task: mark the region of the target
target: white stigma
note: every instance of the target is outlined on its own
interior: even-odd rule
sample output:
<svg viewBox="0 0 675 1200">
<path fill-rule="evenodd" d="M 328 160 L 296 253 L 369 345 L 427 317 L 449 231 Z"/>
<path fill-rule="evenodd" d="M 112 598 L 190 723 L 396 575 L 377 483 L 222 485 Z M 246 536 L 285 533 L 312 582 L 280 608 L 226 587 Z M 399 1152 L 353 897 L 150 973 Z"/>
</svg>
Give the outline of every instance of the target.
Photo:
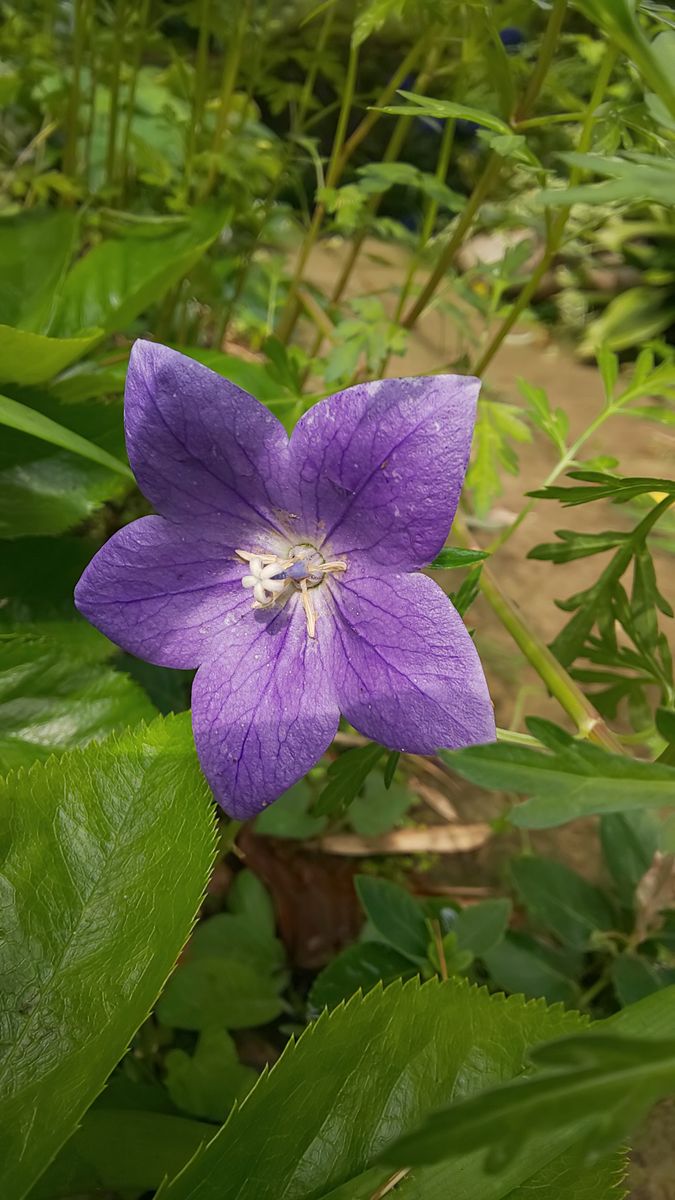
<svg viewBox="0 0 675 1200">
<path fill-rule="evenodd" d="M 314 548 L 308 545 L 289 548 L 288 557 L 283 558 L 277 555 L 237 550 L 236 555 L 248 564 L 249 572 L 242 577 L 242 586 L 252 591 L 254 608 L 266 608 L 299 590 L 306 618 L 309 637 L 315 637 L 317 616 L 310 595 L 311 589 L 321 584 L 327 575 L 344 571 L 348 568 L 346 562 L 339 560 L 326 562 Z"/>
</svg>

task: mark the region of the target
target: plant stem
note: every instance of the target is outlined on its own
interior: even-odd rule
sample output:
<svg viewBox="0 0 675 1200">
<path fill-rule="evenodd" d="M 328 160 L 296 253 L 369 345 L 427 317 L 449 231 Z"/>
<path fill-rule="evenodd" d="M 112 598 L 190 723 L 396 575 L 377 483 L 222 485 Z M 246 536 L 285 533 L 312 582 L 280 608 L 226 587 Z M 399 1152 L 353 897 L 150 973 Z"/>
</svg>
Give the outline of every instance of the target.
<svg viewBox="0 0 675 1200">
<path fill-rule="evenodd" d="M 193 99 L 190 123 L 188 131 L 185 160 L 185 187 L 188 198 L 192 190 L 192 171 L 197 139 L 202 123 L 207 87 L 209 28 L 208 23 L 210 0 L 200 0 L 198 21 L 199 26 Z"/>
<path fill-rule="evenodd" d="M 315 207 L 311 222 L 300 251 L 293 276 L 290 283 L 288 299 L 277 332 L 281 341 L 286 343 L 293 332 L 299 312 L 297 297 L 297 289 L 302 281 L 304 269 L 321 227 L 326 206 L 320 201 Z M 355 89 L 358 64 L 358 49 L 352 41 L 350 48 L 346 79 L 325 182 L 327 188 L 334 187 L 339 177 L 343 147 Z"/>
<path fill-rule="evenodd" d="M 623 748 L 579 687 L 557 660 L 547 646 L 532 632 L 531 626 L 520 614 L 516 607 L 504 594 L 489 569 L 484 566 L 480 580 L 480 589 L 496 615 L 553 696 L 572 720 L 583 737 L 614 753 L 623 754 Z"/>
<path fill-rule="evenodd" d="M 542 279 L 558 253 L 563 239 L 571 206 L 563 206 L 549 229 L 546 248 L 542 259 L 516 300 L 507 316 L 484 351 L 475 367 L 475 374 L 482 375 L 510 331 L 537 291 Z M 609 43 L 598 72 L 592 94 L 587 108 L 577 151 L 585 154 L 591 145 L 596 112 L 602 101 L 616 60 L 617 49 Z M 570 174 L 568 187 L 576 187 L 583 173 L 581 168 L 574 167 Z"/>
<path fill-rule="evenodd" d="M 247 30 L 251 0 L 243 0 L 233 39 L 230 43 L 225 61 L 221 87 L 219 109 L 211 149 L 211 159 L 202 199 L 207 198 L 210 194 L 216 179 L 218 162 L 221 153 L 241 60 L 245 35 Z"/>
<path fill-rule="evenodd" d="M 343 171 L 345 166 L 357 148 L 364 140 L 382 115 L 379 110 L 387 105 L 409 73 L 420 55 L 426 39 L 422 39 L 413 45 L 381 93 L 375 105 L 371 107 L 349 138 L 345 141 L 339 165 L 339 175 Z"/>
<path fill-rule="evenodd" d="M 489 157 L 454 231 L 426 285 L 402 322 L 404 328 L 411 329 L 421 314 L 431 301 L 439 285 L 452 265 L 466 234 L 472 226 L 475 215 L 498 177 L 501 163 L 499 156 L 492 152 Z M 518 105 L 513 118 L 519 122 L 524 119 L 537 99 L 552 62 L 567 7 L 567 0 L 554 0 L 545 31 L 537 64 L 524 95 Z"/>
<path fill-rule="evenodd" d="M 438 200 L 429 198 L 426 207 L 425 214 L 416 252 L 411 258 L 405 280 L 398 299 L 394 320 L 399 321 L 413 285 L 416 272 L 419 265 L 420 257 L 433 231 L 439 205 Z M 441 142 L 435 173 L 435 177 L 442 182 L 446 180 L 454 140 L 455 126 L 455 120 L 446 120 Z"/>
<path fill-rule="evenodd" d="M 113 185 L 116 175 L 117 139 L 122 58 L 124 45 L 124 37 L 126 26 L 126 0 L 117 0 L 116 9 L 116 18 L 113 30 L 112 68 L 109 121 L 106 160 L 106 179 L 109 187 Z"/>
<path fill-rule="evenodd" d="M 448 242 L 442 252 L 434 269 L 419 296 L 401 323 L 403 328 L 411 329 L 434 296 L 438 287 L 451 267 L 478 210 L 490 191 L 499 174 L 502 162 L 501 158 L 495 153 L 491 152 Z"/>
<path fill-rule="evenodd" d="M 132 73 L 127 96 L 127 106 L 122 143 L 122 171 L 123 186 L 125 190 L 129 173 L 129 145 L 134 113 L 138 76 L 141 65 L 146 40 L 150 5 L 150 0 L 141 0 L 138 21 L 138 27 L 135 32 L 133 57 L 132 62 Z"/>
<path fill-rule="evenodd" d="M 80 88 L 82 63 L 86 29 L 86 15 L 85 8 L 86 0 L 75 0 L 74 11 L 73 69 L 66 121 L 66 137 L 63 155 L 63 166 L 64 174 L 74 177 L 77 171 L 77 152 L 79 125 Z"/>
<path fill-rule="evenodd" d="M 567 0 L 554 0 L 548 23 L 543 37 L 537 63 L 528 85 L 513 115 L 515 122 L 523 120 L 530 112 L 539 95 L 551 67 L 566 14 Z"/>
<path fill-rule="evenodd" d="M 88 26 L 88 44 L 90 83 L 87 101 L 88 109 L 85 133 L 85 175 L 88 187 L 91 187 L 91 176 L 93 139 L 96 117 L 96 107 L 98 84 L 97 72 L 99 57 L 98 59 L 96 33 L 97 28 L 95 0 L 88 0 L 89 15 Z"/>
</svg>

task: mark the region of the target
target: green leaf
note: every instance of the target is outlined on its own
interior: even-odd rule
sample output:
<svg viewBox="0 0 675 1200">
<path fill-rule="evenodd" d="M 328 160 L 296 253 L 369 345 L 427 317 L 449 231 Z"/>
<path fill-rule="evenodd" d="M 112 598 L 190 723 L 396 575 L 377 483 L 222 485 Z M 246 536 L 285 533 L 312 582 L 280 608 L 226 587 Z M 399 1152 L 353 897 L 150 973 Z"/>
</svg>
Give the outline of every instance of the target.
<svg viewBox="0 0 675 1200">
<path fill-rule="evenodd" d="M 35 622 L 50 623 L 76 620 L 73 604 L 73 589 L 93 553 L 92 543 L 81 537 L 63 537 L 57 540 L 50 538 L 35 538 L 29 543 L 23 541 L 7 542 L 2 549 L 2 590 L 0 594 L 0 627 L 13 629 L 17 623 Z M 85 629 L 86 623 L 77 618 L 77 623 Z"/>
<path fill-rule="evenodd" d="M 502 490 L 501 475 L 502 470 L 514 475 L 518 474 L 518 458 L 512 443 L 524 444 L 531 441 L 531 433 L 523 418 L 522 410 L 515 405 L 480 399 L 474 435 L 473 455 L 467 476 L 467 484 L 473 491 L 476 510 L 479 516 L 485 516 Z"/>
<path fill-rule="evenodd" d="M 213 1126 L 178 1116 L 142 1111 L 95 1108 L 85 1114 L 81 1125 L 63 1148 L 30 1193 L 30 1200 L 58 1200 L 95 1193 L 101 1190 L 124 1194 L 145 1192 L 156 1189 L 165 1178 L 170 1178 L 179 1172 L 194 1155 L 213 1135 Z"/>
<path fill-rule="evenodd" d="M 165 1057 L 166 1078 L 165 1083 L 169 1095 L 177 1107 L 191 1116 L 221 1122 L 225 1120 L 235 1101 L 243 1099 L 258 1078 L 256 1071 L 243 1065 L 239 1060 L 235 1043 L 226 1031 L 212 1028 L 201 1033 L 194 1055 L 189 1055 L 181 1049 L 171 1049 Z"/>
<path fill-rule="evenodd" d="M 67 277 L 60 294 L 51 331 L 66 336 L 94 326 L 106 332 L 123 329 L 185 275 L 203 255 L 222 229 L 224 218 L 223 210 L 204 209 L 193 212 L 189 226 L 153 239 L 136 236 L 105 240 L 79 259 Z"/>
<path fill-rule="evenodd" d="M 634 346 L 639 347 L 669 328 L 675 318 L 675 305 L 670 288 L 658 288 L 651 286 L 641 285 L 627 289 L 612 299 L 600 316 L 590 322 L 586 328 L 584 339 L 578 351 L 583 355 L 594 355 L 603 345 L 618 352 Z"/>
<path fill-rule="evenodd" d="M 576 470 L 568 473 L 569 478 L 583 481 L 592 486 L 580 487 L 549 486 L 526 494 L 535 498 L 557 500 L 567 507 L 593 502 L 599 499 L 610 499 L 615 502 L 622 503 L 653 492 L 669 494 L 675 494 L 675 481 L 651 477 L 622 477 L 599 471 Z"/>
<path fill-rule="evenodd" d="M 378 771 L 368 776 L 362 793 L 351 804 L 348 814 L 348 821 L 354 831 L 362 837 L 376 837 L 387 833 L 402 823 L 410 807 L 415 803 L 416 798 L 403 784 L 391 783 L 388 788 L 384 777 Z"/>
<path fill-rule="evenodd" d="M 509 125 L 495 115 L 469 106 L 446 100 L 438 100 L 401 89 L 398 93 L 410 102 L 406 106 L 397 105 L 384 107 L 380 111 L 393 115 L 404 115 L 414 117 L 431 117 L 439 119 L 464 119 L 485 127 L 497 133 L 512 136 L 512 131 Z"/>
<path fill-rule="evenodd" d="M 378 983 L 386 985 L 399 978 L 408 979 L 416 972 L 409 958 L 383 942 L 364 941 L 350 946 L 337 955 L 316 977 L 309 994 L 309 1004 L 316 1013 L 325 1007 L 332 1008 L 351 997 L 359 990 L 365 995 Z"/>
<path fill-rule="evenodd" d="M 328 816 L 333 817 L 342 816 L 364 785 L 366 779 L 382 756 L 387 752 L 386 748 L 375 743 L 348 750 L 339 756 L 328 768 L 326 785 L 323 789 L 313 810 L 314 816 L 319 817 Z"/>
<path fill-rule="evenodd" d="M 443 550 L 438 554 L 430 565 L 429 569 L 449 569 L 470 566 L 489 557 L 489 552 L 454 547 L 450 547 Z"/>
<path fill-rule="evenodd" d="M 612 754 L 597 747 L 570 738 L 567 746 L 552 753 L 500 742 L 458 751 L 441 751 L 441 756 L 450 767 L 472 782 L 487 788 L 525 793 L 533 798 L 510 812 L 511 823 L 523 828 L 544 828 L 556 826 L 581 816 L 653 808 L 675 804 L 675 768 L 657 762 L 653 763 Z"/>
<path fill-rule="evenodd" d="M 250 967 L 257 973 L 274 975 L 283 968 L 285 957 L 283 947 L 274 934 L 274 930 L 260 925 L 249 913 L 217 913 L 199 922 L 185 952 L 185 962 L 190 963 L 197 959 L 207 959 L 222 958 L 227 961 L 237 960 Z"/>
<path fill-rule="evenodd" d="M 421 987 L 415 979 L 404 986 L 394 984 L 383 992 L 378 988 L 320 1017 L 284 1054 L 215 1137 L 158 1195 L 164 1200 L 276 1200 L 281 1195 L 300 1200 L 370 1200 L 392 1175 L 390 1167 L 374 1165 L 387 1143 L 416 1128 L 427 1114 L 450 1096 L 473 1096 L 491 1081 L 511 1079 L 520 1073 L 529 1047 L 538 1041 L 578 1030 L 583 1020 L 577 1015 L 488 994 L 460 983 L 433 981 Z M 564 1176 L 570 1195 L 583 1195 L 584 1176 L 564 1154 L 568 1142 L 551 1134 L 531 1146 L 516 1168 L 497 1178 L 483 1176 L 479 1154 L 468 1154 L 451 1167 L 416 1168 L 405 1180 L 405 1195 L 413 1200 L 503 1200 L 516 1200 L 518 1186 L 527 1181 L 533 1189 L 554 1174 Z M 611 1195 L 610 1179 L 617 1168 L 612 1164 L 596 1175 L 594 1200 L 604 1200 Z M 564 1192 L 549 1191 L 546 1200 L 562 1200 Z M 280 1114 L 293 1113 L 279 1134 Z"/>
<path fill-rule="evenodd" d="M 658 817 L 648 811 L 639 811 L 611 814 L 602 817 L 600 825 L 601 842 L 604 860 L 614 880 L 619 896 L 625 905 L 632 905 L 637 885 L 651 865 L 658 847 L 661 824 Z"/>
<path fill-rule="evenodd" d="M 511 873 L 521 900 L 531 917 L 546 929 L 553 932 L 565 944 L 577 949 L 586 949 L 594 933 L 606 931 L 614 927 L 615 917 L 612 906 L 602 892 L 566 866 L 553 860 L 527 855 L 511 862 Z"/>
<path fill-rule="evenodd" d="M 674 983 L 675 983 L 675 971 L 662 968 L 642 956 L 626 952 L 618 956 L 611 965 L 611 977 L 619 1002 L 625 1006 L 633 1004 Z"/>
<path fill-rule="evenodd" d="M 51 754 L 86 745 L 91 740 L 154 718 L 156 711 L 142 690 L 125 675 L 101 665 L 101 660 L 114 649 L 102 637 L 95 653 L 80 654 L 69 634 L 72 628 L 80 628 L 74 624 L 51 627 L 48 638 L 18 634 L 0 639 L 0 773 L 48 758 Z"/>
<path fill-rule="evenodd" d="M 129 492 L 131 476 L 119 472 L 119 456 L 115 455 L 116 466 L 114 470 L 16 430 L 5 429 L 0 440 L 0 534 L 11 537 L 37 536 L 62 532 L 89 516 L 103 500 L 120 498 Z M 63 406 L 42 395 L 31 395 L 31 409 L 35 408 L 35 415 L 60 422 L 62 414 L 66 412 L 69 430 L 95 444 L 106 454 L 123 451 L 122 404 L 101 402 Z"/>
<path fill-rule="evenodd" d="M 531 1060 L 539 1070 L 529 1077 L 499 1084 L 478 1095 L 451 1105 L 429 1117 L 419 1130 L 402 1138 L 384 1153 L 391 1164 L 422 1164 L 450 1159 L 460 1163 L 468 1152 L 486 1149 L 485 1172 L 503 1174 L 513 1170 L 548 1137 L 559 1143 L 576 1144 L 577 1152 L 591 1161 L 606 1153 L 636 1126 L 654 1102 L 675 1090 L 675 1042 L 613 1035 L 609 1021 L 588 1031 L 547 1043 L 531 1051 Z"/>
<path fill-rule="evenodd" d="M 56 290 L 71 256 L 78 220 L 74 212 L 48 210 L 40 212 L 25 212 L 11 219 L 4 218 L 0 223 L 0 261 L 2 265 L 3 284 L 0 296 L 0 322 L 9 326 L 19 326 L 25 330 L 40 332 L 46 328 L 54 301 Z"/>
<path fill-rule="evenodd" d="M 378 933 L 384 940 L 414 963 L 425 963 L 427 956 L 427 948 L 430 938 L 429 930 L 422 908 L 405 889 L 386 879 L 365 875 L 357 875 L 354 880 L 356 891 L 368 918 Z"/>
<path fill-rule="evenodd" d="M 273 902 L 264 884 L 252 870 L 244 869 L 236 875 L 227 897 L 228 907 L 232 913 L 246 921 L 255 934 L 261 938 L 274 939 L 276 920 Z"/>
<path fill-rule="evenodd" d="M 0 381 L 29 385 L 45 383 L 86 353 L 102 335 L 100 330 L 90 331 L 78 337 L 50 337 L 0 324 Z"/>
<path fill-rule="evenodd" d="M 93 443 L 68 429 L 37 411 L 8 397 L 0 395 L 0 423 L 18 431 L 40 439 L 92 461 L 130 479 L 134 478 L 128 466 Z"/>
<path fill-rule="evenodd" d="M 502 941 L 481 955 L 491 977 L 498 986 L 509 992 L 535 998 L 543 997 L 550 1004 L 561 1002 L 573 1007 L 579 998 L 579 988 L 571 977 L 568 966 L 563 957 L 527 934 L 508 932 Z"/>
<path fill-rule="evenodd" d="M 511 914 L 511 902 L 505 898 L 481 901 L 474 905 L 463 908 L 452 925 L 452 931 L 456 936 L 458 949 L 471 951 L 474 957 L 481 957 L 495 947 L 502 939 L 507 930 Z"/>
<path fill-rule="evenodd" d="M 255 827 L 259 834 L 282 838 L 309 839 L 319 835 L 326 827 L 327 817 L 318 817 L 309 811 L 312 798 L 311 790 L 304 781 L 300 781 L 266 809 L 256 818 Z"/>
<path fill-rule="evenodd" d="M 156 1009 L 160 1022 L 173 1028 L 200 1031 L 216 1028 L 241 1029 L 265 1024 L 279 1016 L 284 1007 L 279 995 L 280 980 L 276 980 L 268 970 L 237 957 L 224 955 L 220 957 L 200 957 L 182 964 L 169 980 Z"/>
<path fill-rule="evenodd" d="M 3 894 L 0 972 L 3 978 L 3 1034 L 0 1055 L 0 1118 L 4 1139 L 0 1184 L 3 1200 L 22 1198 L 81 1119 L 151 1007 L 188 934 L 204 890 L 213 855 L 213 819 L 206 785 L 198 769 L 188 719 L 170 718 L 38 765 L 0 784 L 0 819 L 7 835 L 0 882 Z"/>
</svg>

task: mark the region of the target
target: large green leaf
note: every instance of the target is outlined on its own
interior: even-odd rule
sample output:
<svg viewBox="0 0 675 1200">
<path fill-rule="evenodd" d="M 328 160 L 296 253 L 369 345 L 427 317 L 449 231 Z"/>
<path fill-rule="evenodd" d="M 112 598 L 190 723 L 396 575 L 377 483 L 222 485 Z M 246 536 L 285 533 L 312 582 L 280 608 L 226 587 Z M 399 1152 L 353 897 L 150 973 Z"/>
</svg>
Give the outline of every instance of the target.
<svg viewBox="0 0 675 1200">
<path fill-rule="evenodd" d="M 2 288 L 0 292 L 0 320 L 3 324 L 39 332 L 46 327 L 55 298 L 55 292 L 71 256 L 78 221 L 74 212 L 49 210 L 42 212 L 28 212 L 0 222 L 0 261 L 2 265 Z"/>
<path fill-rule="evenodd" d="M 88 459 L 127 478 L 134 479 L 128 466 L 95 444 L 43 414 L 6 396 L 0 395 L 0 424 L 29 435 Z"/>
<path fill-rule="evenodd" d="M 182 1117 L 152 1112 L 101 1108 L 91 1109 L 85 1116 L 81 1126 L 63 1148 L 53 1163 L 30 1192 L 30 1200 L 51 1200 L 88 1194 L 102 1189 L 117 1192 L 142 1193 L 158 1187 L 163 1178 L 176 1174 L 201 1146 L 213 1136 L 214 1126 Z"/>
<path fill-rule="evenodd" d="M 552 752 L 504 743 L 496 743 L 455 751 L 441 751 L 442 756 L 450 767 L 472 782 L 487 788 L 524 793 L 533 798 L 511 811 L 510 821 L 525 828 L 543 828 L 555 826 L 584 815 L 621 812 L 645 808 L 675 805 L 675 768 L 657 762 L 652 763 L 610 753 L 558 731 L 560 738 L 559 748 Z"/>
<path fill-rule="evenodd" d="M 84 745 L 91 740 L 153 718 L 157 712 L 141 688 L 127 676 L 100 663 L 113 649 L 103 638 L 96 642 L 96 653 L 79 654 L 70 637 L 71 626 L 63 625 L 50 629 L 48 638 L 17 634 L 0 640 L 0 773 L 46 759 L 53 753 Z"/>
<path fill-rule="evenodd" d="M 101 459 L 114 456 L 115 469 L 77 454 L 15 429 L 5 429 L 0 443 L 0 535 L 8 537 L 37 536 L 62 532 L 86 518 L 105 500 L 120 498 L 130 489 L 131 477 L 121 465 L 125 455 L 123 438 L 122 407 L 120 402 L 61 405 L 44 395 L 21 392 L 28 399 L 36 421 L 45 418 L 50 422 L 67 419 L 69 432 L 92 443 L 92 449 L 99 449 Z"/>
<path fill-rule="evenodd" d="M 404 115 L 414 117 L 430 117 L 438 119 L 463 119 L 492 130 L 493 132 L 510 135 L 513 131 L 501 118 L 491 113 L 452 101 L 439 100 L 400 89 L 399 94 L 410 103 L 403 105 L 395 105 L 384 107 L 381 111 L 391 115 Z"/>
<path fill-rule="evenodd" d="M 576 1142 L 580 1161 L 597 1159 L 637 1126 L 655 1100 L 675 1092 L 675 1041 L 658 1036 L 663 1013 L 669 1010 L 671 1030 L 675 1009 L 675 988 L 671 987 L 580 1033 L 564 1036 L 532 1051 L 530 1057 L 538 1071 L 523 1078 L 492 1085 L 476 1096 L 456 1100 L 453 1104 L 431 1115 L 418 1129 L 405 1136 L 385 1152 L 389 1162 L 408 1165 L 453 1160 L 459 1170 L 468 1153 L 487 1149 L 486 1170 L 507 1172 L 526 1160 L 534 1145 L 546 1138 Z"/>
<path fill-rule="evenodd" d="M 182 278 L 205 252 L 221 230 L 224 219 L 222 210 L 206 209 L 194 213 L 188 226 L 161 237 L 149 239 L 139 236 L 105 240 L 78 261 L 66 279 L 62 288 L 51 331 L 64 336 L 95 326 L 107 332 L 123 329 L 151 304 L 157 302 L 167 290 Z"/>
<path fill-rule="evenodd" d="M 0 381 L 29 385 L 44 383 L 84 355 L 102 335 L 99 329 L 89 330 L 79 336 L 63 337 L 47 336 L 2 324 L 0 328 Z"/>
<path fill-rule="evenodd" d="M 402 987 L 395 983 L 383 993 L 378 988 L 319 1018 L 258 1084 L 217 1135 L 160 1194 L 163 1200 L 279 1200 L 369 1200 L 391 1175 L 391 1168 L 374 1165 L 387 1144 L 411 1129 L 450 1095 L 465 1097 L 520 1074 L 529 1047 L 542 1040 L 580 1030 L 583 1020 L 578 1015 L 513 998 L 495 997 L 460 983 L 432 981 L 421 988 L 416 980 Z M 413 1200 L 495 1200 L 520 1194 L 515 1190 L 526 1181 L 532 1188 L 567 1171 L 567 1191 L 545 1191 L 548 1200 L 584 1194 L 585 1172 L 573 1170 L 563 1154 L 572 1139 L 550 1135 L 536 1142 L 518 1168 L 497 1176 L 484 1176 L 478 1153 L 467 1154 L 460 1162 L 416 1170 L 405 1181 L 405 1195 Z M 610 1166 L 595 1174 L 595 1200 L 606 1200 L 612 1193 Z"/>
<path fill-rule="evenodd" d="M 0 971 L 3 981 L 0 1063 L 0 1124 L 3 1130 L 0 1188 L 3 1200 L 22 1198 L 78 1123 L 147 1014 L 186 939 L 205 887 L 213 852 L 213 823 L 206 785 L 198 769 L 188 718 L 157 719 L 153 724 L 35 766 L 0 783 L 0 825 L 3 835 Z"/>
</svg>

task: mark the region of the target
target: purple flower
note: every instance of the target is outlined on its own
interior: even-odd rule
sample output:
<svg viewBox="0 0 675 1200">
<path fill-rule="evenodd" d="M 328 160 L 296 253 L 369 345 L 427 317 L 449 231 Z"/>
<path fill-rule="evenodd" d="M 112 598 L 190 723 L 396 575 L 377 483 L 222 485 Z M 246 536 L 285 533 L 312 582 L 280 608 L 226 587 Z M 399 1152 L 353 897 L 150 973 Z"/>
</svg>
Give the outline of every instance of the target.
<svg viewBox="0 0 675 1200">
<path fill-rule="evenodd" d="M 335 736 L 340 713 L 364 735 L 397 750 L 423 754 L 495 739 L 492 707 L 477 652 L 458 614 L 438 585 L 418 572 L 442 549 L 451 525 L 467 463 L 479 384 L 476 379 L 452 375 L 390 380 L 354 386 L 315 405 L 301 419 L 289 440 L 280 422 L 248 393 L 192 360 L 162 346 L 138 340 L 132 351 L 125 394 L 125 423 L 129 458 L 139 486 L 161 515 L 145 516 L 116 533 L 88 565 L 76 589 L 76 605 L 85 617 L 126 650 L 153 663 L 174 668 L 198 668 L 192 692 L 193 729 L 200 762 L 218 801 L 235 818 L 249 817 L 274 800 L 315 764 Z"/>
</svg>

